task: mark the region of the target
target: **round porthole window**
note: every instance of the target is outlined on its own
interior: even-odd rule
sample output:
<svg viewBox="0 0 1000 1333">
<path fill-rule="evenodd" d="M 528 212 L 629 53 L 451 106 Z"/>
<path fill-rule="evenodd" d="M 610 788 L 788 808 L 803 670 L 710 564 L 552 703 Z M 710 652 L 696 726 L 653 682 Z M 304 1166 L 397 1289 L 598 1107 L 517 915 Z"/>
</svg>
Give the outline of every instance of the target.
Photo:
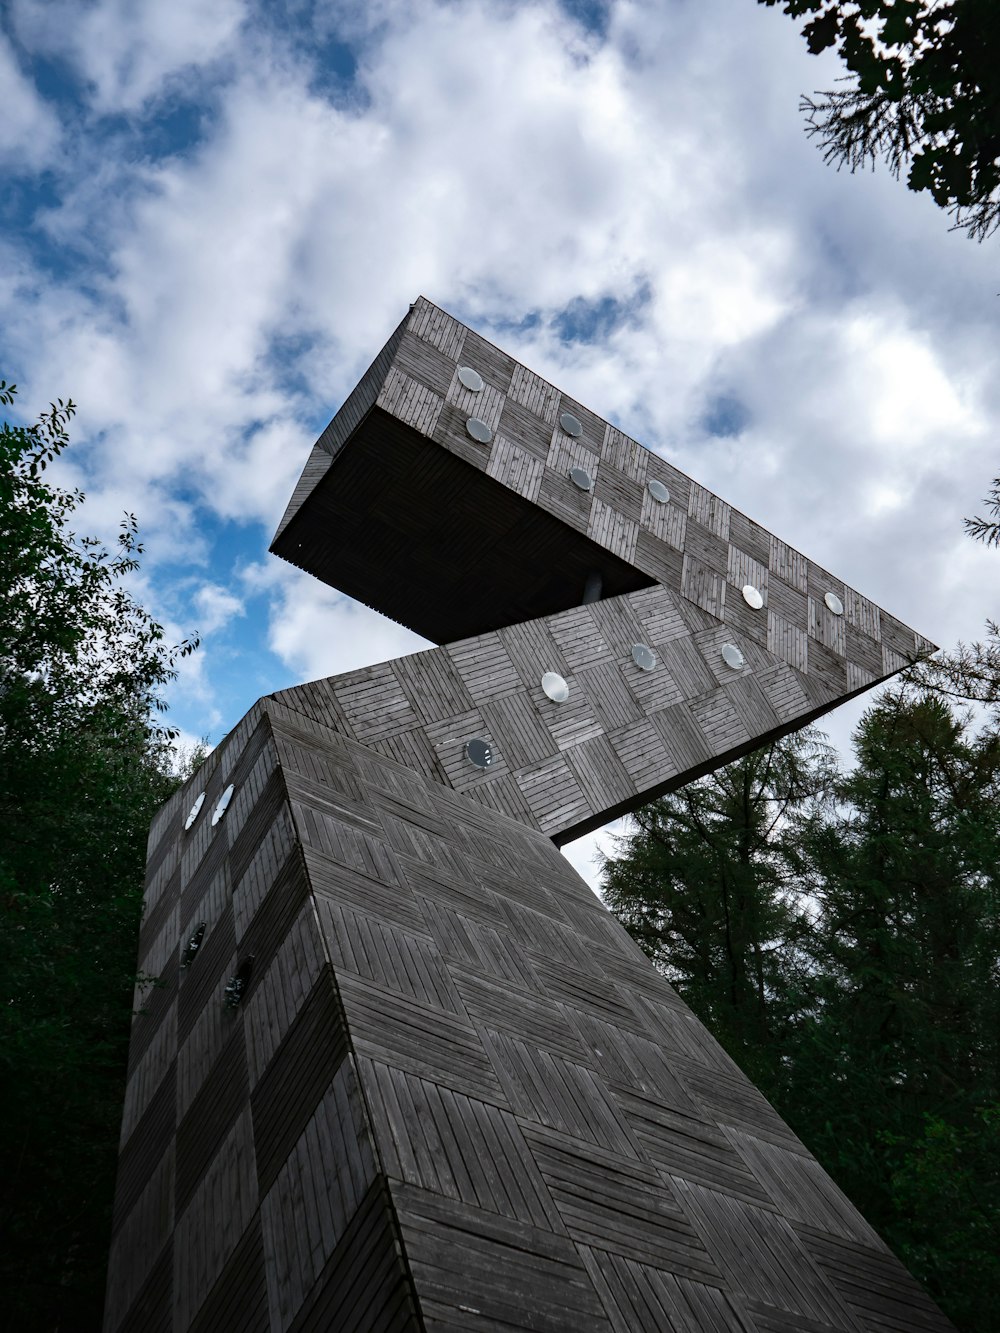
<svg viewBox="0 0 1000 1333">
<path fill-rule="evenodd" d="M 742 595 L 745 602 L 753 609 L 761 609 L 763 605 L 763 597 L 761 593 L 755 586 L 747 584 L 742 587 Z"/>
<path fill-rule="evenodd" d="M 203 790 L 197 797 L 186 818 L 184 825 L 184 831 L 188 831 L 193 825 L 205 802 L 206 795 Z"/>
<path fill-rule="evenodd" d="M 482 391 L 485 386 L 484 381 L 477 371 L 470 367 L 466 366 L 462 366 L 458 368 L 457 374 L 459 381 L 467 390 L 477 393 Z"/>
<path fill-rule="evenodd" d="M 579 489 L 589 492 L 593 487 L 593 481 L 588 471 L 581 467 L 576 466 L 571 468 L 569 472 L 570 478 Z"/>
<path fill-rule="evenodd" d="M 493 759 L 493 753 L 491 745 L 484 738 L 473 738 L 465 744 L 465 754 L 467 759 L 478 768 L 485 769 L 491 766 Z"/>
<path fill-rule="evenodd" d="M 834 615 L 839 616 L 843 614 L 844 608 L 840 599 L 834 592 L 827 592 L 824 597 L 824 601 L 826 606 Z"/>
<path fill-rule="evenodd" d="M 541 687 L 548 698 L 553 701 L 559 703 L 565 702 L 569 695 L 569 688 L 567 682 L 560 674 L 553 672 L 545 672 L 541 678 Z"/>
<path fill-rule="evenodd" d="M 645 671 L 652 671 L 656 665 L 657 659 L 653 650 L 647 644 L 635 644 L 632 649 L 632 657 L 637 667 Z"/>
<path fill-rule="evenodd" d="M 660 503 L 665 503 L 669 501 L 670 497 L 670 493 L 667 487 L 660 481 L 656 480 L 652 480 L 648 482 L 647 488 L 653 499 Z"/>
<path fill-rule="evenodd" d="M 225 814 L 233 795 L 234 789 L 233 784 L 230 784 L 221 795 L 212 816 L 211 823 L 213 827 L 218 824 Z"/>
<path fill-rule="evenodd" d="M 743 667 L 744 663 L 744 658 L 742 653 L 734 644 L 726 644 L 722 647 L 721 654 L 727 666 L 733 669 L 739 669 Z"/>
<path fill-rule="evenodd" d="M 467 420 L 466 425 L 466 431 L 471 438 L 481 443 L 489 443 L 492 438 L 492 432 L 490 427 L 484 422 L 478 418 L 472 417 Z"/>
<path fill-rule="evenodd" d="M 565 412 L 560 415 L 559 422 L 563 431 L 572 437 L 576 438 L 582 435 L 583 429 L 582 424 L 575 416 L 568 412 Z"/>
</svg>

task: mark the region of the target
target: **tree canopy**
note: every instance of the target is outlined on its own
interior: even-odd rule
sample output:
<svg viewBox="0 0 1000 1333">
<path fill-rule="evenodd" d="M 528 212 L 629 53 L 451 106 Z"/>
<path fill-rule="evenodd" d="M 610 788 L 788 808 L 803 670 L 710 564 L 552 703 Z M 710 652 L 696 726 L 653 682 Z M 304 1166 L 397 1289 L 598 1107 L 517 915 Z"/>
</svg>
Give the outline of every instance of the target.
<svg viewBox="0 0 1000 1333">
<path fill-rule="evenodd" d="M 141 554 L 134 517 L 126 516 L 115 551 L 71 529 L 83 495 L 50 485 L 48 467 L 66 445 L 72 402 L 56 402 L 35 426 L 0 426 L 0 745 L 0 910 L 4 937 L 0 963 L 0 1167 L 0 1327 L 7 1331 L 99 1328 L 142 891 L 146 834 L 151 816 L 175 785 L 166 745 L 171 733 L 161 720 L 162 690 L 194 642 L 167 647 L 161 630 L 125 585 Z M 0 402 L 11 407 L 15 388 L 0 381 Z"/>
<path fill-rule="evenodd" d="M 980 241 L 1000 226 L 1000 87 L 995 73 L 1000 64 L 1000 9 L 995 0 L 757 0 L 804 21 L 802 32 L 812 54 L 833 48 L 849 71 L 842 87 L 802 98 L 810 132 L 820 140 L 826 160 L 853 169 L 882 160 L 897 177 L 905 171 L 909 189 L 929 192 L 936 203 L 952 213 L 956 225 Z"/>
<path fill-rule="evenodd" d="M 643 810 L 603 871 L 605 899 L 644 949 L 961 1329 L 985 1333 L 1000 1327 L 1000 752 L 1000 733 L 988 725 L 978 733 L 937 694 L 905 685 L 883 695 L 866 713 L 854 737 L 854 767 L 843 773 L 814 734 L 799 735 L 759 752 Z"/>
<path fill-rule="evenodd" d="M 780 1037 L 788 1016 L 786 978 L 809 927 L 802 894 L 805 865 L 800 845 L 802 821 L 807 811 L 820 807 L 829 797 L 833 779 L 833 756 L 817 732 L 803 732 L 755 753 L 636 812 L 633 832 L 623 843 L 624 856 L 605 863 L 603 885 L 605 899 L 655 963 L 664 967 L 683 995 L 752 1078 L 767 1081 L 770 1068 L 759 1060 Z"/>
</svg>

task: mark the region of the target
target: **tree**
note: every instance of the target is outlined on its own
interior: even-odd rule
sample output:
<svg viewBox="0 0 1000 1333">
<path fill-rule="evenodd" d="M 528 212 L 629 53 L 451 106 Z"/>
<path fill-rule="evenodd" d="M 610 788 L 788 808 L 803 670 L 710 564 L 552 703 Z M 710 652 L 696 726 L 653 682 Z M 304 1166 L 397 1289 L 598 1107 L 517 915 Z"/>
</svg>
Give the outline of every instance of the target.
<svg viewBox="0 0 1000 1333">
<path fill-rule="evenodd" d="M 986 639 L 967 645 L 960 641 L 953 652 L 939 654 L 921 664 L 909 673 L 909 679 L 916 684 L 961 701 L 991 705 L 995 711 L 1000 702 L 1000 624 L 990 618 L 986 623 Z M 1000 546 L 1000 476 L 992 481 L 988 496 L 983 500 L 988 518 L 977 515 L 963 520 L 967 535 L 989 547 Z"/>
<path fill-rule="evenodd" d="M 960 1328 L 980 1333 L 995 1333 L 1000 1323 L 1000 1109 L 995 1105 L 978 1110 L 971 1125 L 961 1127 L 939 1116 L 925 1115 L 922 1136 L 909 1138 L 884 1133 L 882 1140 L 889 1168 L 889 1194 L 892 1217 L 906 1222 L 893 1227 L 893 1238 L 899 1254 L 911 1269 L 941 1293 L 940 1299 Z"/>
<path fill-rule="evenodd" d="M 903 685 L 882 695 L 865 714 L 854 738 L 855 765 L 847 774 L 835 772 L 829 754 L 802 736 L 758 752 L 642 811 L 603 871 L 606 902 L 835 1179 L 962 1329 L 994 1331 L 1000 1303 L 1000 793 L 1000 734 L 990 726 L 978 733 L 937 694 Z"/>
<path fill-rule="evenodd" d="M 134 517 L 127 516 L 114 554 L 93 539 L 76 537 L 69 525 L 84 496 L 47 484 L 46 468 L 65 447 L 74 404 L 58 402 L 36 425 L 0 427 L 0 769 L 0 906 L 4 942 L 0 956 L 0 1119 L 0 1325 L 6 1330 L 99 1329 L 139 920 L 146 831 L 152 814 L 174 786 L 166 747 L 172 733 L 159 721 L 164 686 L 194 642 L 167 648 L 162 630 L 123 586 L 141 554 Z M 14 388 L 0 381 L 0 402 L 11 406 Z"/>
<path fill-rule="evenodd" d="M 978 734 L 939 697 L 903 687 L 885 693 L 866 713 L 855 736 L 856 767 L 839 783 L 837 807 L 805 830 L 804 844 L 819 909 L 810 945 L 817 1002 L 801 1024 L 791 1047 L 790 1074 L 779 1108 L 862 1211 L 962 1327 L 985 1329 L 1000 1303 L 999 1169 L 995 1157 L 1000 1088 L 1000 736 L 989 728 Z M 949 1227 L 934 1224 L 947 1203 Z"/>
<path fill-rule="evenodd" d="M 919 664 L 908 673 L 908 679 L 919 687 L 927 688 L 954 699 L 969 703 L 1000 705 L 1000 624 L 991 619 L 986 621 L 986 638 L 968 645 L 960 641 L 952 652 L 939 654 Z M 988 518 L 977 515 L 963 520 L 967 535 L 989 547 L 1000 546 L 1000 477 L 993 480 L 988 496 L 983 500 Z"/>
<path fill-rule="evenodd" d="M 995 74 L 1000 62 L 1000 7 L 992 0 L 757 0 L 772 7 L 780 2 L 792 18 L 808 18 L 801 31 L 814 55 L 833 47 L 850 71 L 844 87 L 802 98 L 810 134 L 818 136 L 826 160 L 853 170 L 882 159 L 897 177 L 905 170 L 909 189 L 929 192 L 938 205 L 952 212 L 956 226 L 980 241 L 1000 226 L 1000 91 Z"/>
<path fill-rule="evenodd" d="M 634 817 L 634 832 L 618 840 L 617 857 L 605 861 L 602 887 L 605 901 L 735 1059 L 759 1082 L 771 1086 L 796 988 L 792 980 L 808 925 L 805 864 L 797 846 L 802 820 L 825 800 L 832 780 L 832 758 L 819 733 L 805 731 L 764 748 L 640 810 Z"/>
<path fill-rule="evenodd" d="M 994 478 L 988 495 L 983 501 L 990 517 L 985 519 L 979 516 L 963 520 L 967 534 L 975 540 L 982 542 L 988 546 L 1000 546 L 1000 478 Z"/>
<path fill-rule="evenodd" d="M 995 713 L 1000 702 L 1000 625 L 989 619 L 986 626 L 986 639 L 968 644 L 959 642 L 953 651 L 939 654 L 920 662 L 906 672 L 906 679 L 914 685 L 960 702 L 989 705 Z"/>
</svg>

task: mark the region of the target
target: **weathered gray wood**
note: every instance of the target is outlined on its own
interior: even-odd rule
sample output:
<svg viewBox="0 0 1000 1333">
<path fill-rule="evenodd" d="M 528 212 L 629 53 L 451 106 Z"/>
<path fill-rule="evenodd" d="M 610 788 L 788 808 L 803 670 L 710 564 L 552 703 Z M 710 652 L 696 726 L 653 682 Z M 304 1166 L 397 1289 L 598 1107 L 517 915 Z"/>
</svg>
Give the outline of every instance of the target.
<svg viewBox="0 0 1000 1333">
<path fill-rule="evenodd" d="M 215 913 L 202 950 L 184 973 L 134 1065 L 129 1132 L 124 1138 L 107 1319 L 108 1333 L 145 1324 L 187 1328 L 319 1329 L 342 1300 L 344 1328 L 552 1328 L 713 1328 L 840 1333 L 887 1327 L 944 1330 L 948 1327 L 770 1107 L 681 1003 L 543 835 L 274 701 L 265 704 L 267 737 L 242 734 L 257 756 L 240 767 L 224 749 L 197 782 L 213 783 L 212 767 L 242 773 L 242 798 L 189 859 L 189 884 L 214 867 L 201 901 Z M 221 1006 L 226 974 L 252 943 L 261 961 L 239 1010 Z M 233 904 L 212 896 L 238 862 L 239 945 Z M 179 1006 L 186 1008 L 179 1040 L 165 1024 Z M 183 894 L 176 875 L 163 891 Z"/>
<path fill-rule="evenodd" d="M 132 1035 L 106 1314 L 106 1333 L 209 1331 L 503 1329 L 853 1333 L 950 1327 L 808 1153 L 552 846 L 819 714 L 902 665 L 925 645 L 905 626 L 435 307 L 419 301 L 319 443 L 276 538 L 276 548 L 448 645 L 263 699 L 152 823 L 139 964 L 160 983 L 144 994 Z M 469 764 L 464 744 L 477 735 L 494 747 L 485 770 Z M 558 704 L 540 688 L 543 671 L 564 675 L 570 698 Z M 464 423 L 473 412 L 495 432 L 487 446 L 470 438 Z M 579 606 L 585 579 L 602 574 L 604 600 Z M 458 380 L 459 364 L 475 367 L 486 385 L 477 395 Z M 652 647 L 657 663 L 643 672 L 631 654 L 637 643 Z M 229 783 L 235 790 L 226 815 L 212 823 L 214 804 Z M 202 946 L 180 966 L 186 939 L 203 924 Z M 183 825 L 199 790 L 206 801 L 191 830 Z M 590 473 L 591 491 L 569 480 L 574 465 Z M 741 596 L 747 582 L 762 593 L 758 610 Z M 651 478 L 669 487 L 666 503 L 647 490 Z M 743 663 L 725 664 L 723 646 L 738 647 Z"/>
</svg>

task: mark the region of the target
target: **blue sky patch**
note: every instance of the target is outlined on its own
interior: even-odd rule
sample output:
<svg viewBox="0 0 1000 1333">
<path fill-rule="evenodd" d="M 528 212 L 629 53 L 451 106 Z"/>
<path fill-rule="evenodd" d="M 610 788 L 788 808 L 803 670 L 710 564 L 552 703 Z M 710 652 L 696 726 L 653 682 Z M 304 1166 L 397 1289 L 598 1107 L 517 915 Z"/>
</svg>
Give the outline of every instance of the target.
<svg viewBox="0 0 1000 1333">
<path fill-rule="evenodd" d="M 647 284 L 636 295 L 622 299 L 607 295 L 593 300 L 578 296 L 553 319 L 553 325 L 561 340 L 568 343 L 590 344 L 605 341 L 620 328 L 636 320 L 649 299 L 650 292 Z"/>
<path fill-rule="evenodd" d="M 710 399 L 700 423 L 704 431 L 710 435 L 721 438 L 730 438 L 740 435 L 749 424 L 750 416 L 748 409 L 736 396 L 724 392 Z"/>
</svg>

